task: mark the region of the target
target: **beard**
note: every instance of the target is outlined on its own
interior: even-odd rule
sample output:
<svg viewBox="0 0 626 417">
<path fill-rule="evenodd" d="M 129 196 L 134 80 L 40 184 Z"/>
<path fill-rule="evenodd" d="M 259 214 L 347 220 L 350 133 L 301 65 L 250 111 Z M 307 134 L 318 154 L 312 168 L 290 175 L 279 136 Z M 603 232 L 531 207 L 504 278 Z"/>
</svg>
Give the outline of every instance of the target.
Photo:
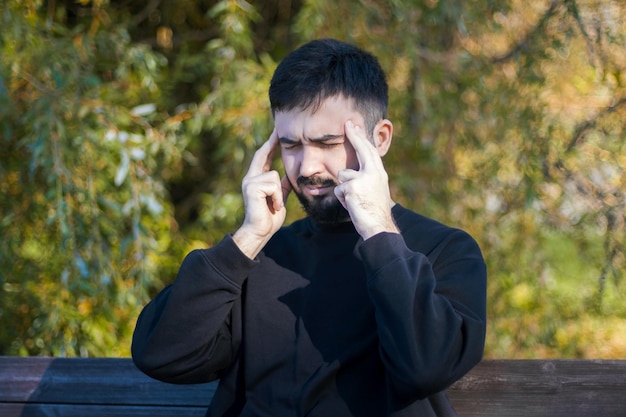
<svg viewBox="0 0 626 417">
<path fill-rule="evenodd" d="M 298 191 L 292 186 L 293 190 L 297 197 L 304 211 L 315 221 L 322 224 L 336 224 L 343 223 L 350 220 L 349 212 L 345 209 L 341 203 L 332 192 L 327 195 L 306 197 L 302 192 Z M 327 187 L 334 187 L 338 185 L 334 180 L 328 178 L 326 179 L 318 177 L 301 177 L 297 177 L 296 184 L 301 187 L 309 185 Z"/>
</svg>

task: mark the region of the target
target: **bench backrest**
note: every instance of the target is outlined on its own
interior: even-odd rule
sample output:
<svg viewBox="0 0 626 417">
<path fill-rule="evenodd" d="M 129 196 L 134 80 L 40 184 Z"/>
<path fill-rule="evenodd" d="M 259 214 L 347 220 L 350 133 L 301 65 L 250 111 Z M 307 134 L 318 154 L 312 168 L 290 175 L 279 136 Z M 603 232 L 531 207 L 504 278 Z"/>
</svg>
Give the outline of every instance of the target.
<svg viewBox="0 0 626 417">
<path fill-rule="evenodd" d="M 17 417 L 59 416 L 68 417 L 170 416 L 183 417 L 203 417 L 215 391 L 216 383 L 197 385 L 173 385 L 152 380 L 137 370 L 129 358 L 58 358 L 36 357 L 0 357 L 0 417 Z M 626 360 L 485 360 L 449 389 L 449 396 L 460 417 L 626 417 Z"/>
</svg>

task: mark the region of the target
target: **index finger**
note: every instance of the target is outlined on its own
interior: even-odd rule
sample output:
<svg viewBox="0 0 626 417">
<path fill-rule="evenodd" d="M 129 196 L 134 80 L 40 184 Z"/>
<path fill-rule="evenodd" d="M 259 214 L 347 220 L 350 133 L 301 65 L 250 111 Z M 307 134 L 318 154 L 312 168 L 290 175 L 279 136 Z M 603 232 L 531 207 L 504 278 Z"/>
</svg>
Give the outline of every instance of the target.
<svg viewBox="0 0 626 417">
<path fill-rule="evenodd" d="M 259 175 L 270 170 L 274 154 L 279 144 L 278 135 L 274 129 L 268 140 L 255 152 L 248 171 L 248 176 L 254 176 Z"/>
<path fill-rule="evenodd" d="M 349 119 L 345 124 L 346 137 L 355 150 L 359 165 L 363 169 L 368 162 L 373 162 L 376 160 L 375 156 L 378 156 L 375 146 L 363 135 L 363 131 L 360 127 L 356 125 Z"/>
</svg>

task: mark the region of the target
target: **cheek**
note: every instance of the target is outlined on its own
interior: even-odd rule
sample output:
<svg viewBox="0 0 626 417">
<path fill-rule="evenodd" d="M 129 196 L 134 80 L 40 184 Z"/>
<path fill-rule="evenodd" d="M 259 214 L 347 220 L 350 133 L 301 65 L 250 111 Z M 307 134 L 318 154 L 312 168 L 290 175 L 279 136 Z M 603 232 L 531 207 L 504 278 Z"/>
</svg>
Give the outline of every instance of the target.
<svg viewBox="0 0 626 417">
<path fill-rule="evenodd" d="M 346 168 L 355 170 L 359 170 L 360 166 L 356 153 L 354 149 L 350 143 L 346 143 L 344 147 L 344 159 Z"/>
<path fill-rule="evenodd" d="M 289 178 L 293 180 L 297 177 L 297 172 L 295 172 L 297 169 L 297 159 L 294 154 L 289 153 L 282 151 L 281 158 L 285 172 Z"/>
<path fill-rule="evenodd" d="M 353 149 L 347 146 L 344 146 L 327 153 L 325 167 L 329 174 L 336 178 L 340 170 L 348 169 L 359 170 L 359 164 Z"/>
</svg>

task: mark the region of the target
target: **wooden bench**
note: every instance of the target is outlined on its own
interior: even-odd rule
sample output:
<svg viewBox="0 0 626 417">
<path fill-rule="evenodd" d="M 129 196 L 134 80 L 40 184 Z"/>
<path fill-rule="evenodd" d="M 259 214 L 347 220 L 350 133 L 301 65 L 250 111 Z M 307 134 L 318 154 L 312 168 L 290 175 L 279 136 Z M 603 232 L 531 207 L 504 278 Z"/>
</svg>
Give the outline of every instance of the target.
<svg viewBox="0 0 626 417">
<path fill-rule="evenodd" d="M 41 416 L 86 417 L 166 416 L 171 417 L 203 416 L 216 388 L 216 383 L 197 385 L 171 385 L 150 379 L 137 370 L 129 358 L 59 358 L 37 357 L 0 357 L 0 417 L 37 417 Z M 449 389 L 449 395 L 460 417 L 626 417 L 626 360 L 485 360 Z"/>
</svg>

